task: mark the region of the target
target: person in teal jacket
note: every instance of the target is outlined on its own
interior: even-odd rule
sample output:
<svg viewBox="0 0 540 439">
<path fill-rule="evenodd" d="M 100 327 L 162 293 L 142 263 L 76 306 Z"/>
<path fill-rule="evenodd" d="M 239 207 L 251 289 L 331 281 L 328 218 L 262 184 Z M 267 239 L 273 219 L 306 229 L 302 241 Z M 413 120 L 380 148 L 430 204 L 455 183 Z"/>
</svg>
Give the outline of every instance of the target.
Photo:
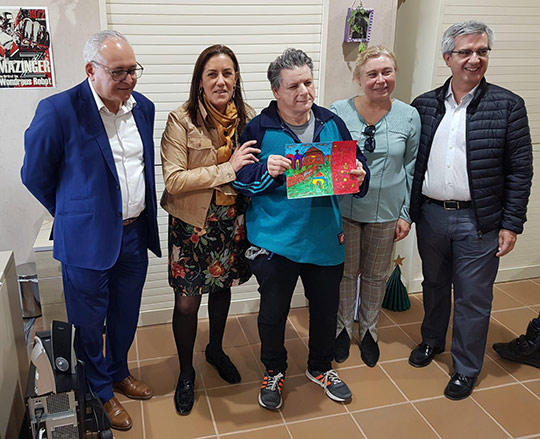
<svg viewBox="0 0 540 439">
<path fill-rule="evenodd" d="M 258 325 L 261 342 L 261 360 L 267 369 L 259 395 L 259 404 L 268 409 L 278 409 L 282 403 L 281 392 L 287 367 L 287 352 L 284 346 L 285 326 L 292 296 L 299 276 L 304 286 L 305 294 L 309 301 L 310 319 L 309 355 L 306 376 L 312 381 L 323 387 L 326 395 L 336 401 L 346 401 L 352 397 L 350 390 L 332 367 L 340 283 L 345 255 L 340 210 L 337 197 L 333 196 L 293 199 L 287 199 L 284 172 L 291 167 L 291 160 L 285 157 L 285 146 L 296 143 L 324 142 L 350 140 L 350 135 L 343 121 L 332 112 L 313 103 L 315 96 L 311 60 L 302 50 L 288 49 L 269 65 L 268 74 L 275 100 L 246 126 L 240 139 L 257 140 L 256 147 L 262 151 L 257 156 L 258 163 L 250 163 L 238 171 L 233 185 L 238 192 L 251 197 L 251 202 L 246 214 L 247 235 L 252 246 L 248 251 L 251 268 L 257 279 L 261 298 Z M 363 184 L 359 196 L 367 191 L 365 156 L 357 149 L 357 168 L 350 171 Z"/>
<path fill-rule="evenodd" d="M 343 218 L 343 228 L 346 240 L 346 258 L 343 278 L 340 285 L 340 302 L 338 316 L 335 361 L 342 362 L 348 358 L 352 332 L 358 275 L 361 274 L 359 316 L 359 334 L 361 357 L 368 366 L 373 367 L 377 363 L 380 353 L 377 341 L 377 326 L 380 309 L 385 293 L 385 284 L 390 268 L 393 244 L 407 236 L 410 230 L 409 201 L 420 131 L 420 118 L 415 108 L 391 97 L 395 84 L 397 69 L 395 57 L 389 50 L 381 46 L 372 46 L 358 56 L 354 76 L 363 91 L 362 95 L 334 102 L 329 108 L 343 119 L 353 138 L 358 140 L 358 144 L 366 156 L 371 175 L 369 192 L 363 199 L 348 195 L 341 197 L 340 202 Z"/>
</svg>

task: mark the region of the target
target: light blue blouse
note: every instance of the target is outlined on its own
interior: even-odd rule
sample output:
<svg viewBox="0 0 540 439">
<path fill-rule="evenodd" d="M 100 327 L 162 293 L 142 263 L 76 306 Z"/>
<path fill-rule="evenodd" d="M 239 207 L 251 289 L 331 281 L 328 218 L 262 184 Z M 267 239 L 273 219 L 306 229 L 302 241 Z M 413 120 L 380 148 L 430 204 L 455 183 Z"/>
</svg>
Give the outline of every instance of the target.
<svg viewBox="0 0 540 439">
<path fill-rule="evenodd" d="M 416 109 L 394 98 L 390 111 L 375 124 L 375 149 L 372 153 L 363 149 L 366 136 L 362 133 L 368 124 L 356 109 L 354 103 L 354 97 L 349 99 L 336 101 L 329 107 L 332 111 L 342 118 L 354 139 L 358 140 L 358 145 L 366 157 L 371 174 L 369 189 L 365 197 L 359 199 L 348 194 L 339 198 L 343 217 L 360 222 L 375 223 L 392 221 L 401 218 L 410 223 L 409 208 L 414 169 L 420 134 L 420 118 Z"/>
</svg>

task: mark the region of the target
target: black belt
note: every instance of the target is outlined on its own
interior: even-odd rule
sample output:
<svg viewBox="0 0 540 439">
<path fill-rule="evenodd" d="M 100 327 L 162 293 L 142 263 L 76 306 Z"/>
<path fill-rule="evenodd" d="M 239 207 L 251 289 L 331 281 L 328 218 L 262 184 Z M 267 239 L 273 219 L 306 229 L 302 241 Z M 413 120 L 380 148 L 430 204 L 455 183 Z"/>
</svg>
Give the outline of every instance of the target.
<svg viewBox="0 0 540 439">
<path fill-rule="evenodd" d="M 122 221 L 123 226 L 127 226 L 131 224 L 136 221 L 139 217 L 135 217 L 127 219 L 126 219 Z"/>
<path fill-rule="evenodd" d="M 447 210 L 457 210 L 464 209 L 472 207 L 472 201 L 465 201 L 451 200 L 443 201 L 430 198 L 424 196 L 425 200 L 431 203 L 441 206 Z"/>
</svg>

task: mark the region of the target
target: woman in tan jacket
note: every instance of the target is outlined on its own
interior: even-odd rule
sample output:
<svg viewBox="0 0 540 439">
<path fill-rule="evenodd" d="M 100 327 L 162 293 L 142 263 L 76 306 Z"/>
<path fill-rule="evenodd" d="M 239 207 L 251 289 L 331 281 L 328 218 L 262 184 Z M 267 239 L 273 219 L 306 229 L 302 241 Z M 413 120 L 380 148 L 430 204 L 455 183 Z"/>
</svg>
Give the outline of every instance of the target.
<svg viewBox="0 0 540 439">
<path fill-rule="evenodd" d="M 247 247 L 244 216 L 247 200 L 236 194 L 231 185 L 237 171 L 247 164 L 257 161 L 254 155 L 260 151 L 252 146 L 257 142 L 251 141 L 238 146 L 237 140 L 242 130 L 255 111 L 243 102 L 238 60 L 227 46 L 215 45 L 205 49 L 199 56 L 195 64 L 188 101 L 170 114 L 162 137 L 161 151 L 165 189 L 160 204 L 169 214 L 169 283 L 175 292 L 175 306 L 173 314 L 173 328 L 180 364 L 180 373 L 174 399 L 176 409 L 179 414 L 188 414 L 193 407 L 195 374 L 192 359 L 197 327 L 197 315 L 203 293 L 209 293 L 208 308 L 210 327 L 210 339 L 205 351 L 206 360 L 216 367 L 221 377 L 229 383 L 238 383 L 241 378 L 236 368 L 222 348 L 222 340 L 231 299 L 231 286 L 246 282 L 251 275 L 244 253 Z"/>
</svg>

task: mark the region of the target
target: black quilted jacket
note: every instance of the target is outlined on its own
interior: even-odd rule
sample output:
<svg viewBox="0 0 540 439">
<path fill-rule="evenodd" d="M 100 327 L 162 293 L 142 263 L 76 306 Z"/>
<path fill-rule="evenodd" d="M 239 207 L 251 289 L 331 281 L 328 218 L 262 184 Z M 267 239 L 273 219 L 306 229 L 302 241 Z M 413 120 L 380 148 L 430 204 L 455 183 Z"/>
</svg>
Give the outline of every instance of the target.
<svg viewBox="0 0 540 439">
<path fill-rule="evenodd" d="M 526 218 L 526 211 L 532 179 L 532 149 L 527 115 L 523 99 L 510 91 L 482 80 L 467 110 L 466 131 L 467 170 L 472 200 L 480 233 L 484 233 L 497 229 L 507 229 L 521 234 Z M 421 95 L 414 100 L 412 104 L 419 112 L 422 124 L 420 141 L 411 196 L 410 214 L 413 221 L 418 221 L 422 199 L 421 192 L 432 142 L 435 132 L 445 113 L 444 97 L 450 82 L 449 78 L 443 86 Z"/>
</svg>

